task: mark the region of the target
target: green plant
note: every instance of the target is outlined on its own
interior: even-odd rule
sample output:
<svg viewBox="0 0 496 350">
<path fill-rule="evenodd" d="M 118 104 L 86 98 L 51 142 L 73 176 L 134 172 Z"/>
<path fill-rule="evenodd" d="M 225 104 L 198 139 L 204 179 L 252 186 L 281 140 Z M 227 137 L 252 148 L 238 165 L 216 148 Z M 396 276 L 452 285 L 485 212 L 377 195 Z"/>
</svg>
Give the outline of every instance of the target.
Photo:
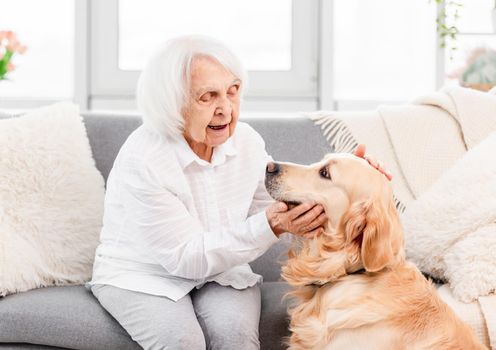
<svg viewBox="0 0 496 350">
<path fill-rule="evenodd" d="M 490 50 L 486 50 L 481 52 L 466 69 L 461 78 L 462 81 L 470 84 L 471 83 L 496 84 L 496 51 Z"/>
<path fill-rule="evenodd" d="M 486 47 L 479 47 L 472 50 L 467 57 L 465 64 L 448 75 L 448 77 L 457 79 L 462 85 L 473 84 L 487 84 L 496 85 L 496 51 Z"/>
<path fill-rule="evenodd" d="M 22 45 L 17 38 L 17 36 L 11 31 L 0 31 L 0 81 L 7 79 L 7 74 L 11 71 L 15 69 L 15 65 L 11 62 L 15 53 L 23 54 L 26 50 L 26 46 Z"/>
<path fill-rule="evenodd" d="M 457 27 L 457 22 L 460 16 L 460 10 L 464 5 L 455 0 L 434 0 L 437 5 L 442 5 L 440 10 L 436 18 L 436 26 L 440 41 L 440 47 L 443 48 L 448 48 L 449 57 L 453 60 L 453 53 L 457 50 L 456 41 L 459 31 Z M 447 47 L 447 42 L 449 43 L 449 46 Z M 496 0 L 495 1 L 495 7 L 496 5 Z"/>
</svg>

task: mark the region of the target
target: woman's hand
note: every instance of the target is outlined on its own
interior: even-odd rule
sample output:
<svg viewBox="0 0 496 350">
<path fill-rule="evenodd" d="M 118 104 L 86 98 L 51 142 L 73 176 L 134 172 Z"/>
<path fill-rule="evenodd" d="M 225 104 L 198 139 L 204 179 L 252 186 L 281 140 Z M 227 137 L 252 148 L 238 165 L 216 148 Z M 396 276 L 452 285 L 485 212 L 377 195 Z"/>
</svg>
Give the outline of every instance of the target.
<svg viewBox="0 0 496 350">
<path fill-rule="evenodd" d="M 327 220 L 323 207 L 313 202 L 305 202 L 291 209 L 283 202 L 275 202 L 266 209 L 266 213 L 268 220 L 270 226 L 277 237 L 284 232 L 289 232 L 296 235 L 311 238 L 324 232 L 322 226 Z"/>
<path fill-rule="evenodd" d="M 369 156 L 365 156 L 365 154 L 366 146 L 363 144 L 359 144 L 355 150 L 353 154 L 364 159 L 368 161 L 370 165 L 371 165 L 376 169 L 385 175 L 388 180 L 391 181 L 392 179 L 392 174 L 383 167 L 382 163 L 376 161 L 373 157 Z"/>
</svg>

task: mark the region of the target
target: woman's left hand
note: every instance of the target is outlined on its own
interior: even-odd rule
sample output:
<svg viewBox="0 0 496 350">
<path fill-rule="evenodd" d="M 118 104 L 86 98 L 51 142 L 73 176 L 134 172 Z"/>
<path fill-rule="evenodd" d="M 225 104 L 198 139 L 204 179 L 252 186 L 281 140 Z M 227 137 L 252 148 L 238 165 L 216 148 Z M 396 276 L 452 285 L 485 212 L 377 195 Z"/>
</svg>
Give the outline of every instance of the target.
<svg viewBox="0 0 496 350">
<path fill-rule="evenodd" d="M 272 230 L 277 237 L 284 232 L 288 232 L 298 236 L 302 236 L 306 238 L 312 238 L 323 233 L 323 225 L 327 222 L 327 218 L 323 206 L 312 202 L 305 202 L 298 205 L 291 209 L 290 210 L 285 202 L 276 202 L 266 208 L 266 215 L 270 226 Z"/>
<path fill-rule="evenodd" d="M 353 154 L 364 159 L 368 161 L 370 165 L 371 165 L 376 169 L 385 175 L 388 180 L 391 181 L 392 179 L 392 174 L 387 170 L 386 170 L 381 162 L 376 161 L 373 157 L 365 155 L 366 147 L 364 144 L 359 144 L 355 150 Z"/>
</svg>

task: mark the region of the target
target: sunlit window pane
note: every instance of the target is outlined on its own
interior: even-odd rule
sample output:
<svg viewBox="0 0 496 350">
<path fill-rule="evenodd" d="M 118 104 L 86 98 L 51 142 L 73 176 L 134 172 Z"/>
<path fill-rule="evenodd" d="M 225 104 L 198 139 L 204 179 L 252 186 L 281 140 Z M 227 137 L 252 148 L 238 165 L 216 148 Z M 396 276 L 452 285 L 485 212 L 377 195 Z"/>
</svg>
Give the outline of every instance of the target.
<svg viewBox="0 0 496 350">
<path fill-rule="evenodd" d="M 244 1 L 222 0 L 211 1 L 197 0 L 165 1 L 145 0 L 119 0 L 119 68 L 125 70 L 141 70 L 146 60 L 163 42 L 172 37 L 187 34 L 202 34 L 212 36 L 228 44 L 239 56 L 248 70 L 291 70 L 291 17 L 292 9 L 291 0 L 256 0 Z"/>
<path fill-rule="evenodd" d="M 73 65 L 74 55 L 74 1 L 68 0 L 18 0 L 14 1 L 0 0 L 0 30 L 10 30 L 16 33 L 20 41 L 28 47 L 27 51 L 22 55 L 15 55 L 12 61 L 17 68 L 8 75 L 9 80 L 0 81 L 0 97 L 29 98 L 72 98 L 74 81 Z"/>
<path fill-rule="evenodd" d="M 427 1 L 411 0 L 377 0 L 373 1 L 353 0 L 335 0 L 334 14 L 335 32 L 334 55 L 335 66 L 334 71 L 336 99 L 367 100 L 408 100 L 418 95 L 435 89 L 435 70 L 436 30 L 435 26 L 436 6 Z"/>
<path fill-rule="evenodd" d="M 468 1 L 464 1 L 459 9 L 459 17 L 457 20 L 456 24 L 460 32 L 481 33 L 486 33 L 493 32 L 492 17 L 492 9 L 495 7 L 494 0 L 472 0 Z"/>
</svg>

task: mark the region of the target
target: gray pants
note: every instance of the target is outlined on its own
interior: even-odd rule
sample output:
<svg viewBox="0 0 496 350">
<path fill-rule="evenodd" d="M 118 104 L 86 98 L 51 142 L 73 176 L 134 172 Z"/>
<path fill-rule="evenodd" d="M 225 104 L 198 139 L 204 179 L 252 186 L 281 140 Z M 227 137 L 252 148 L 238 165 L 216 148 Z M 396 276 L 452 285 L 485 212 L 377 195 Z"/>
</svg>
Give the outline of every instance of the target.
<svg viewBox="0 0 496 350">
<path fill-rule="evenodd" d="M 100 303 L 121 325 L 139 345 L 146 349 L 169 349 L 173 350 L 220 349 L 238 350 L 259 349 L 258 329 L 260 316 L 261 302 L 260 287 L 256 286 L 242 290 L 237 290 L 231 287 L 221 286 L 213 282 L 205 284 L 199 291 L 195 289 L 188 295 L 175 302 L 167 298 L 123 289 L 108 285 L 93 285 L 91 290 Z"/>
</svg>

